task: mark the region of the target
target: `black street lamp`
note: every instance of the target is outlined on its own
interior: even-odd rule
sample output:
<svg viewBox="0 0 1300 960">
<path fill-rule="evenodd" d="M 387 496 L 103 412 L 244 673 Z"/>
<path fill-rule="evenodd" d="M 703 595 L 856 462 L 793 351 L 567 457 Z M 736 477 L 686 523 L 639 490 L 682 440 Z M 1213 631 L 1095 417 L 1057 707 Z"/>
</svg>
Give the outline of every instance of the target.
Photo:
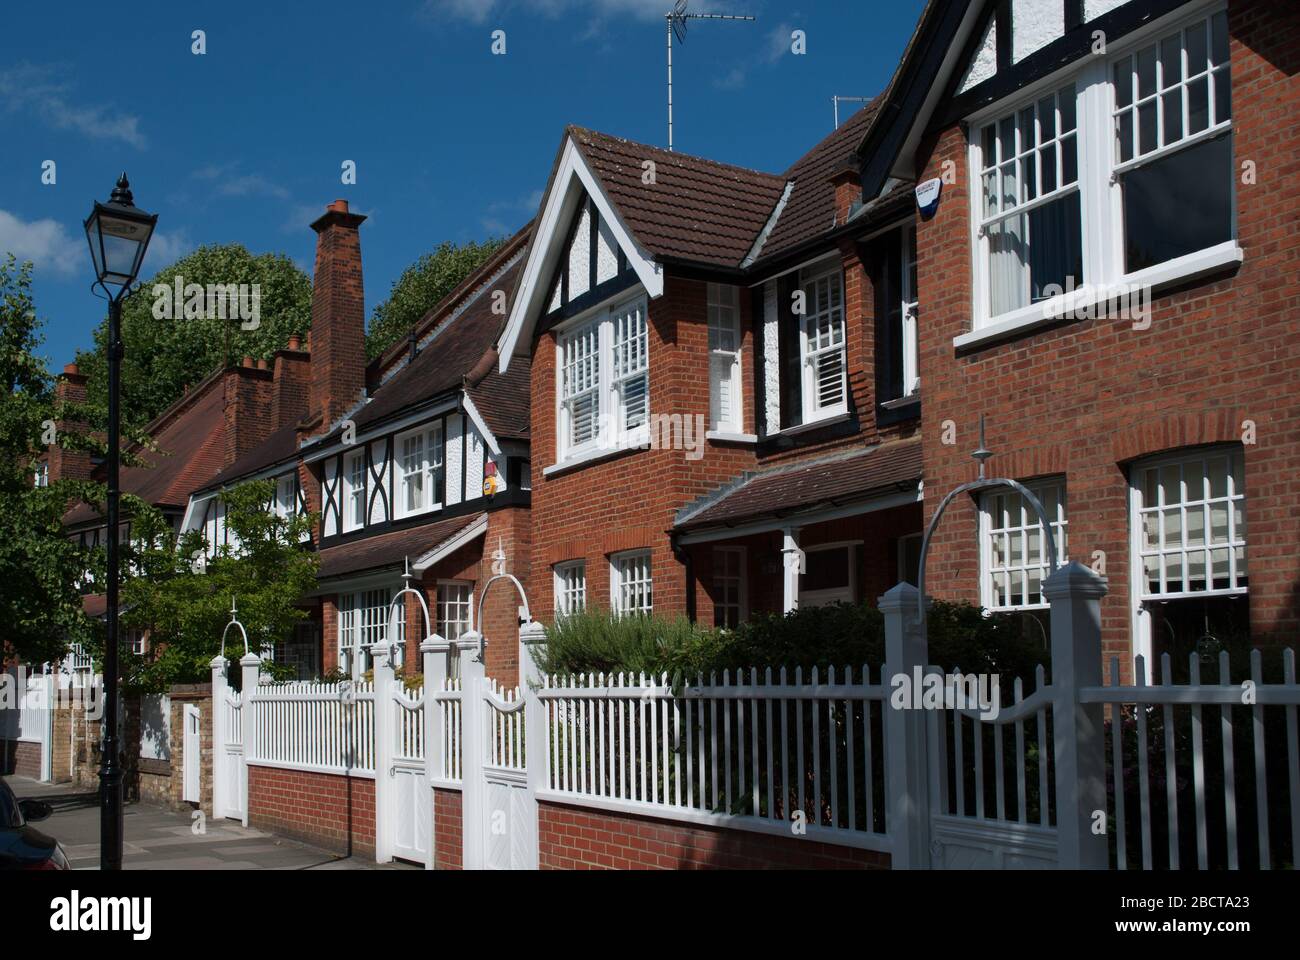
<svg viewBox="0 0 1300 960">
<path fill-rule="evenodd" d="M 118 705 L 118 575 L 119 569 L 120 369 L 123 352 L 121 337 L 121 303 L 137 276 L 158 217 L 135 207 L 126 174 L 122 173 L 107 205 L 96 202 L 84 225 L 97 277 L 94 285 L 102 288 L 109 302 L 107 468 L 107 552 L 106 645 L 104 661 L 105 704 L 103 750 L 100 772 L 101 836 L 101 870 L 121 870 L 123 849 L 123 773 L 120 761 L 117 725 Z"/>
</svg>

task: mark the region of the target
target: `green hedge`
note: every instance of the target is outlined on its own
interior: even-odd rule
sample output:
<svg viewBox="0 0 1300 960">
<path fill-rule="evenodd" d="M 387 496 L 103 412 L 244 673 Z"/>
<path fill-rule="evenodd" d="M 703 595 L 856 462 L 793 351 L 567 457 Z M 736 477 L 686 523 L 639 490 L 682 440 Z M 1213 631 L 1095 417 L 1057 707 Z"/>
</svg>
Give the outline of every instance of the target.
<svg viewBox="0 0 1300 960">
<path fill-rule="evenodd" d="M 586 612 L 562 618 L 549 627 L 542 671 L 553 675 L 629 673 L 667 674 L 677 680 L 729 670 L 769 667 L 859 669 L 866 663 L 876 672 L 884 660 L 884 618 L 872 604 L 839 604 L 806 608 L 787 614 L 761 614 L 734 630 L 704 628 L 683 618 L 617 617 L 604 612 Z M 928 614 L 930 661 L 947 669 L 1025 677 L 1031 689 L 1035 666 L 1049 663 L 1045 616 L 1040 622 L 1025 614 L 984 614 L 979 607 L 966 603 L 934 602 Z"/>
</svg>

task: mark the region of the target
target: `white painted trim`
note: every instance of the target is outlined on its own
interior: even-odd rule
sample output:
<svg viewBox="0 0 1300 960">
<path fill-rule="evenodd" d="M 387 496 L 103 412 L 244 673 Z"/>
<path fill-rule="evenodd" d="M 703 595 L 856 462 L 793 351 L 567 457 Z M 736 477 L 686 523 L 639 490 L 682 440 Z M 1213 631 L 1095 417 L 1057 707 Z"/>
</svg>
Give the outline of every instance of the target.
<svg viewBox="0 0 1300 960">
<path fill-rule="evenodd" d="M 488 526 L 488 517 L 485 512 L 478 520 L 416 559 L 411 565 L 413 573 L 419 574 L 472 541 L 486 533 Z"/>
<path fill-rule="evenodd" d="M 717 442 L 750 444 L 757 443 L 758 438 L 755 434 L 716 430 L 710 430 L 705 433 L 706 440 Z"/>
<path fill-rule="evenodd" d="M 388 435 L 392 433 L 403 432 L 406 428 L 416 426 L 427 420 L 433 420 L 442 414 L 457 410 L 457 399 L 449 399 L 439 404 L 425 408 L 394 420 L 382 423 L 358 434 L 353 444 L 346 445 L 337 440 L 327 447 L 308 453 L 302 453 L 302 461 L 308 464 L 317 462 L 350 448 Z M 304 451 L 311 443 L 320 441 L 309 441 L 303 446 Z"/>
<path fill-rule="evenodd" d="M 576 208 L 579 184 L 591 198 L 651 299 L 662 296 L 664 284 L 664 270 L 636 241 L 616 209 L 604 193 L 573 138 L 568 136 L 553 181 L 543 201 L 536 230 L 524 265 L 519 288 L 498 345 L 500 371 L 505 372 L 518 345 L 529 340 L 523 333 L 530 331 L 551 291 L 544 287 L 558 259 L 551 249 L 558 239 L 562 241 L 569 217 Z"/>
<path fill-rule="evenodd" d="M 1153 294 L 1171 286 L 1194 280 L 1244 260 L 1244 252 L 1235 239 L 1130 274 L 1113 284 L 1097 287 L 1086 285 L 1072 292 L 1013 311 L 997 323 L 959 335 L 952 340 L 954 348 L 961 349 L 1012 336 L 1025 334 L 1041 327 L 1061 322 L 1073 313 L 1086 311 L 1130 291 L 1134 287 L 1151 287 Z"/>
<path fill-rule="evenodd" d="M 500 456 L 501 450 L 495 436 L 488 428 L 467 392 L 463 397 L 464 410 L 472 425 L 493 455 Z"/>
</svg>

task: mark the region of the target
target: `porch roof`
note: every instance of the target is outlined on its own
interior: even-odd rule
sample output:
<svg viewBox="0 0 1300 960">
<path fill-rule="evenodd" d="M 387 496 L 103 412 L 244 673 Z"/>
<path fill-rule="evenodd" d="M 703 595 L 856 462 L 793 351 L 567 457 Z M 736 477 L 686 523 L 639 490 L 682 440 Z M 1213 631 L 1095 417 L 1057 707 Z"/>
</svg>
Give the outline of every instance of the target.
<svg viewBox="0 0 1300 960">
<path fill-rule="evenodd" d="M 717 491 L 679 510 L 674 530 L 679 533 L 697 533 L 711 527 L 725 532 L 763 520 L 794 524 L 817 522 L 825 512 L 855 506 L 870 509 L 869 504 L 891 493 L 915 495 L 922 476 L 921 439 L 911 438 L 755 473 L 743 474 Z"/>
<path fill-rule="evenodd" d="M 434 551 L 486 516 L 483 512 L 471 512 L 466 514 L 389 533 L 355 540 L 320 550 L 318 579 L 322 580 L 376 571 L 387 568 L 400 568 L 408 556 L 414 565 L 419 558 Z"/>
</svg>

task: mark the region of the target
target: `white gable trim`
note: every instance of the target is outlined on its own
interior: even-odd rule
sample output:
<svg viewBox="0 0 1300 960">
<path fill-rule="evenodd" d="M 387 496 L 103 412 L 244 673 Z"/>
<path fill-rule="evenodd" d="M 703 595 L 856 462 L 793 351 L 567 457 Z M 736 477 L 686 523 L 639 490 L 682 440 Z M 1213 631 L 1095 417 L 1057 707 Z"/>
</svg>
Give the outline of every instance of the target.
<svg viewBox="0 0 1300 960">
<path fill-rule="evenodd" d="M 438 562 L 487 532 L 488 524 L 488 516 L 485 512 L 476 521 L 416 559 L 411 565 L 412 571 L 417 574 L 422 573 Z"/>
<path fill-rule="evenodd" d="M 463 407 L 472 424 L 486 444 L 493 455 L 500 456 L 501 452 L 497 439 L 487 426 L 468 393 L 463 393 Z"/>
<path fill-rule="evenodd" d="M 638 244 L 612 204 L 606 196 L 574 140 L 570 135 L 566 140 L 553 182 L 543 202 L 534 240 L 530 245 L 524 266 L 520 286 L 498 346 L 500 372 L 505 372 L 514 353 L 521 342 L 526 342 L 551 292 L 546 286 L 561 256 L 568 253 L 563 247 L 564 232 L 585 191 L 591 198 L 650 298 L 657 298 L 663 294 L 663 268 Z"/>
</svg>

